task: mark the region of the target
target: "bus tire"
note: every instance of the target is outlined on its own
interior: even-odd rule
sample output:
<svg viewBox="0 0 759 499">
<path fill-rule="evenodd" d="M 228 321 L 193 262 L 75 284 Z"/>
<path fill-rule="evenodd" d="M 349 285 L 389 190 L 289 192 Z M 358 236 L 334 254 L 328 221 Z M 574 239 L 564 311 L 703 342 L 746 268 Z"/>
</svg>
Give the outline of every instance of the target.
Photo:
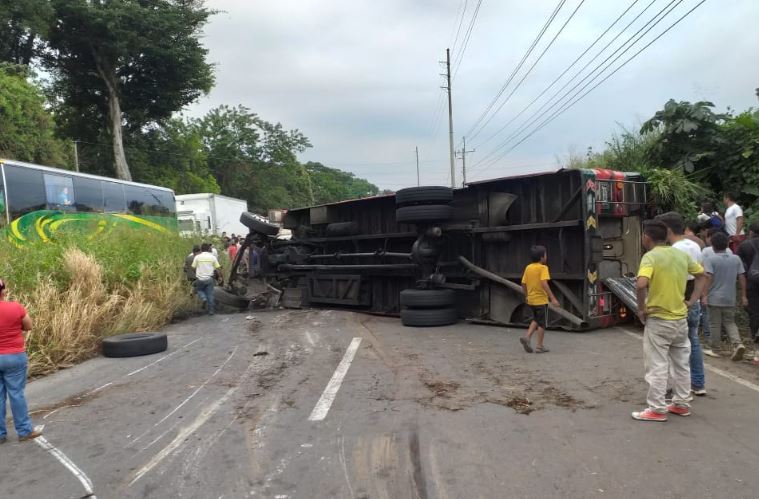
<svg viewBox="0 0 759 499">
<path fill-rule="evenodd" d="M 453 198 L 453 189 L 441 186 L 425 186 L 421 187 L 414 187 L 402 189 L 396 192 L 396 206 L 402 206 L 420 204 L 447 204 L 452 202 Z"/>
<path fill-rule="evenodd" d="M 401 321 L 404 326 L 419 327 L 429 327 L 442 326 L 454 324 L 458 321 L 458 312 L 456 308 L 452 307 L 428 309 L 401 309 Z"/>
<path fill-rule="evenodd" d="M 455 292 L 451 289 L 406 289 L 401 291 L 400 296 L 400 304 L 402 307 L 422 309 L 423 308 L 434 308 L 449 307 L 455 305 Z"/>
<path fill-rule="evenodd" d="M 447 221 L 453 219 L 453 207 L 448 205 L 416 205 L 400 207 L 396 211 L 396 221 L 400 223 L 419 223 L 441 221 Z"/>
<path fill-rule="evenodd" d="M 102 352 L 105 357 L 119 358 L 139 356 L 157 353 L 167 350 L 168 346 L 167 336 L 165 334 L 147 333 L 132 333 L 116 335 L 102 339 Z"/>
<path fill-rule="evenodd" d="M 240 217 L 240 222 L 253 232 L 254 232 L 268 236 L 276 236 L 279 232 L 279 227 L 270 223 L 262 221 L 250 212 L 243 212 Z"/>
<path fill-rule="evenodd" d="M 331 223 L 326 226 L 325 233 L 327 237 L 334 237 L 349 236 L 358 234 L 360 230 L 358 224 L 355 222 L 352 221 L 348 222 L 343 222 Z"/>
<path fill-rule="evenodd" d="M 230 307 L 241 310 L 246 310 L 249 306 L 250 300 L 242 296 L 240 296 L 220 287 L 214 287 L 214 301 Z"/>
</svg>

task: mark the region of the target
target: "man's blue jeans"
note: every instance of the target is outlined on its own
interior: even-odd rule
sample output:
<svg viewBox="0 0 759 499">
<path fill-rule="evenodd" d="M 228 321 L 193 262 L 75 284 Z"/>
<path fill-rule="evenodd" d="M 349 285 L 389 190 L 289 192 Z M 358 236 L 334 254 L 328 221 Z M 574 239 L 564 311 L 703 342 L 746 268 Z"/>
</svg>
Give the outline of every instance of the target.
<svg viewBox="0 0 759 499">
<path fill-rule="evenodd" d="M 195 288 L 199 296 L 202 301 L 206 302 L 207 306 L 207 310 L 209 314 L 214 314 L 214 284 L 215 284 L 213 279 L 206 280 L 195 280 Z"/>
<path fill-rule="evenodd" d="M 703 353 L 699 338 L 698 329 L 701 316 L 701 305 L 697 301 L 693 306 L 689 308 L 687 318 L 688 330 L 688 334 L 691 344 L 690 362 L 691 378 L 691 383 L 692 389 L 701 389 L 705 388 L 705 377 L 704 370 Z"/>
<path fill-rule="evenodd" d="M 5 438 L 7 434 L 6 423 L 6 395 L 9 399 L 15 428 L 18 436 L 22 437 L 27 435 L 33 431 L 32 423 L 28 413 L 28 408 L 24 393 L 26 383 L 28 359 L 26 352 L 17 354 L 0 354 L 0 438 Z"/>
</svg>

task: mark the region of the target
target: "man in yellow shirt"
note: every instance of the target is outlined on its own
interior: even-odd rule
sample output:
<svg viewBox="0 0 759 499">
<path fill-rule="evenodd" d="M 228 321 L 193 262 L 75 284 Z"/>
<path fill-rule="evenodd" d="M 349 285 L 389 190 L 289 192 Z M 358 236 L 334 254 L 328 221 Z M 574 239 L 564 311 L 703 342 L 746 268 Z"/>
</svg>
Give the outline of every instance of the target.
<svg viewBox="0 0 759 499">
<path fill-rule="evenodd" d="M 550 288 L 548 282 L 550 278 L 549 270 L 547 264 L 547 255 L 545 246 L 532 246 L 531 251 L 531 257 L 532 263 L 526 267 L 521 281 L 526 302 L 532 313 L 532 319 L 526 334 L 520 341 L 526 352 L 532 353 L 531 340 L 532 333 L 537 333 L 537 342 L 535 352 L 540 353 L 545 353 L 549 351 L 543 344 L 546 325 L 547 306 L 550 301 L 555 306 L 559 305 Z"/>
<path fill-rule="evenodd" d="M 684 301 L 686 282 L 689 274 L 695 276 L 695 287 L 690 301 L 695 301 L 701 296 L 706 280 L 703 267 L 684 252 L 666 245 L 668 227 L 658 220 L 644 221 L 642 241 L 647 253 L 643 256 L 638 273 L 637 288 L 638 316 L 645 326 L 644 339 L 645 378 L 649 386 L 646 409 L 631 414 L 634 419 L 646 421 L 667 421 L 667 412 L 686 417 L 691 414 L 689 405 L 691 384 L 689 359 L 691 346 L 688 336 L 687 316 L 689 307 L 694 303 Z M 670 405 L 666 404 L 665 398 L 670 370 L 672 374 L 673 399 Z"/>
</svg>

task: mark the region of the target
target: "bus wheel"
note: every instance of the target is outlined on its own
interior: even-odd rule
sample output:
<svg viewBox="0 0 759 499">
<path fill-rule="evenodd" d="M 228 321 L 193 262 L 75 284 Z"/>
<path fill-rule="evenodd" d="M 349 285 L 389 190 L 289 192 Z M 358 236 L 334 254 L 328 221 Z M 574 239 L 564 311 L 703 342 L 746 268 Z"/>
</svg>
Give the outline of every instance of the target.
<svg viewBox="0 0 759 499">
<path fill-rule="evenodd" d="M 423 187 L 412 187 L 399 190 L 396 194 L 396 206 L 402 206 L 420 204 L 448 204 L 452 202 L 453 198 L 453 191 L 450 187 L 436 186 L 425 186 Z"/>
<path fill-rule="evenodd" d="M 421 223 L 430 222 L 447 221 L 453 218 L 453 207 L 448 205 L 416 205 L 400 207 L 396 211 L 396 221 L 400 223 Z"/>
<path fill-rule="evenodd" d="M 441 326 L 453 324 L 458 321 L 458 312 L 456 308 L 452 307 L 445 308 L 423 309 L 405 309 L 401 310 L 401 320 L 403 325 L 415 327 L 426 327 Z"/>
<path fill-rule="evenodd" d="M 246 310 L 250 304 L 250 300 L 242 296 L 237 295 L 221 287 L 214 287 L 214 300 L 217 302 L 227 306 L 241 310 Z"/>
<path fill-rule="evenodd" d="M 240 217 L 240 222 L 253 232 L 256 232 L 268 236 L 276 236 L 279 232 L 279 227 L 264 221 L 249 212 L 243 212 Z"/>
<path fill-rule="evenodd" d="M 162 352 L 167 350 L 168 345 L 167 336 L 164 334 L 142 333 L 134 333 L 132 334 L 124 334 L 107 337 L 102 340 L 102 352 L 104 356 L 113 358 L 130 357 L 146 355 Z"/>
<path fill-rule="evenodd" d="M 437 308 L 454 306 L 455 300 L 455 292 L 451 289 L 406 289 L 400 292 L 400 304 L 402 307 L 415 308 Z"/>
</svg>

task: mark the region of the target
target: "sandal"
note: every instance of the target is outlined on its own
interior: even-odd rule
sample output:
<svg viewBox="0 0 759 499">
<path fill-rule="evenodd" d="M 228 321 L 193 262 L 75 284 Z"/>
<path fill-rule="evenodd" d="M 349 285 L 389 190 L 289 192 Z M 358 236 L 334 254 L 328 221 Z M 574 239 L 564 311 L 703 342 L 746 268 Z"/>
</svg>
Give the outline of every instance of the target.
<svg viewBox="0 0 759 499">
<path fill-rule="evenodd" d="M 520 341 L 520 342 L 527 353 L 533 353 L 533 349 L 530 345 L 530 341 L 526 338 L 521 336 Z"/>
<path fill-rule="evenodd" d="M 547 347 L 540 347 L 535 350 L 535 353 L 546 353 L 550 351 Z"/>
</svg>

